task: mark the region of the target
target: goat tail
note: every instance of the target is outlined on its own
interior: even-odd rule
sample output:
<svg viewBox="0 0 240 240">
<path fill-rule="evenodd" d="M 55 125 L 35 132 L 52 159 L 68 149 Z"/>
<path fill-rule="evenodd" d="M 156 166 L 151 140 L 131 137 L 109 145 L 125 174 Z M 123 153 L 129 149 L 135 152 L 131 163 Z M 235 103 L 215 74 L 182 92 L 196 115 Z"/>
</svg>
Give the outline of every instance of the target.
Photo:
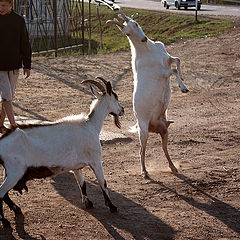
<svg viewBox="0 0 240 240">
<path fill-rule="evenodd" d="M 135 125 L 130 127 L 129 132 L 134 133 L 136 133 L 138 130 L 138 124 L 136 123 Z"/>
</svg>

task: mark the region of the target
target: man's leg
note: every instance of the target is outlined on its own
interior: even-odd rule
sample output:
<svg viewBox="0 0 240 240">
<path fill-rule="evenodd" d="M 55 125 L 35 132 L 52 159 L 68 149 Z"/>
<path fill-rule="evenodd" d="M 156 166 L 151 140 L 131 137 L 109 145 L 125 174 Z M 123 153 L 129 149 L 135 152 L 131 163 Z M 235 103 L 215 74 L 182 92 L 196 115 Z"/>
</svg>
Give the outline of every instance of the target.
<svg viewBox="0 0 240 240">
<path fill-rule="evenodd" d="M 7 116 L 11 126 L 16 127 L 17 127 L 17 124 L 16 124 L 13 110 L 12 101 L 9 101 L 3 100 L 2 105 L 3 103 L 3 107 Z"/>
<path fill-rule="evenodd" d="M 4 125 L 4 123 L 6 115 L 5 109 L 4 108 L 2 103 L 2 107 L 0 117 L 0 127 Z"/>
</svg>

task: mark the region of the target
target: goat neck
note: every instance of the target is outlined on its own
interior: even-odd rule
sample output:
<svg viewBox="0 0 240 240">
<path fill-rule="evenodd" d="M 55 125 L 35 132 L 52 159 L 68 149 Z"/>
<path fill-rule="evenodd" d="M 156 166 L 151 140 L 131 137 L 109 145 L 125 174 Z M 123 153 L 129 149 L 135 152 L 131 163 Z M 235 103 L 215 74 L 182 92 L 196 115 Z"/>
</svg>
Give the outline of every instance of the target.
<svg viewBox="0 0 240 240">
<path fill-rule="evenodd" d="M 148 38 L 146 36 L 146 42 L 142 42 L 137 39 L 136 39 L 132 37 L 128 37 L 129 42 L 130 44 L 132 56 L 141 56 L 141 54 L 145 54 L 148 53 L 154 49 L 154 42 Z"/>
<path fill-rule="evenodd" d="M 88 115 L 89 120 L 88 123 L 88 124 L 92 125 L 92 127 L 97 133 L 99 135 L 103 125 L 103 123 L 105 119 L 109 113 L 108 106 L 105 102 L 106 102 L 108 96 L 106 95 L 105 95 L 99 100 L 94 100 L 91 105 L 90 111 Z"/>
<path fill-rule="evenodd" d="M 148 46 L 148 44 L 149 38 L 146 36 L 141 39 L 138 38 L 134 36 L 127 36 L 128 39 L 130 43 L 131 43 L 137 48 L 143 47 L 143 48 Z"/>
</svg>

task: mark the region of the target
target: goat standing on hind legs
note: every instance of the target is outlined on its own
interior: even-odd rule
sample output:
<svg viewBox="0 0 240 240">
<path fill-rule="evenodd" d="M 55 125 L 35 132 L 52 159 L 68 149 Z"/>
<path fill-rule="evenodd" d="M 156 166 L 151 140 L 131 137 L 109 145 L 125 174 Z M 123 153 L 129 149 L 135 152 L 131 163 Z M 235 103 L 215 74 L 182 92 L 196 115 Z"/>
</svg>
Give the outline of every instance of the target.
<svg viewBox="0 0 240 240">
<path fill-rule="evenodd" d="M 170 76 L 174 74 L 177 78 L 179 87 L 183 93 L 189 92 L 187 88 L 184 84 L 181 78 L 180 66 L 180 62 L 179 58 L 170 56 L 167 52 L 163 43 L 150 40 L 144 33 L 138 23 L 131 18 L 126 16 L 120 8 L 120 13 L 118 16 L 124 21 L 123 23 L 116 19 L 107 21 L 107 23 L 116 24 L 119 29 L 126 35 L 130 43 L 132 58 L 132 68 L 134 80 L 133 107 L 134 112 L 137 122 L 136 126 L 137 126 L 141 148 L 140 150 L 141 172 L 144 177 L 148 178 L 148 173 L 145 166 L 145 154 L 147 141 L 149 132 L 160 133 L 162 140 L 162 147 L 172 172 L 175 174 L 178 172 L 176 168 L 172 162 L 167 149 L 168 139 L 168 128 L 172 121 L 167 121 L 167 110 L 171 97 Z M 171 68 L 172 63 L 176 64 L 177 68 Z"/>
<path fill-rule="evenodd" d="M 67 117 L 55 122 L 41 125 L 19 125 L 17 129 L 8 130 L 0 139 L 0 163 L 5 167 L 5 178 L 3 183 L 0 187 L 0 219 L 5 227 L 11 223 L 4 217 L 3 208 L 3 200 L 15 214 L 22 211 L 9 197 L 8 192 L 12 189 L 19 191 L 21 193 L 23 189 L 27 190 L 26 182 L 36 178 L 45 178 L 65 172 L 72 171 L 73 172 L 82 194 L 82 201 L 86 208 L 93 208 L 92 202 L 88 199 L 86 191 L 86 183 L 80 170 L 86 166 L 90 166 L 93 171 L 101 187 L 105 200 L 105 204 L 109 207 L 111 212 L 116 212 L 117 208 L 112 203 L 108 191 L 106 182 L 104 176 L 101 159 L 102 148 L 100 143 L 99 136 L 104 120 L 108 114 L 114 115 L 115 125 L 120 128 L 119 116 L 123 115 L 124 110 L 118 101 L 118 96 L 113 92 L 111 84 L 100 77 L 97 77 L 102 81 L 104 85 L 97 81 L 93 80 L 87 80 L 82 83 L 90 84 L 92 92 L 97 99 L 92 104 L 88 115 L 80 115 Z"/>
</svg>

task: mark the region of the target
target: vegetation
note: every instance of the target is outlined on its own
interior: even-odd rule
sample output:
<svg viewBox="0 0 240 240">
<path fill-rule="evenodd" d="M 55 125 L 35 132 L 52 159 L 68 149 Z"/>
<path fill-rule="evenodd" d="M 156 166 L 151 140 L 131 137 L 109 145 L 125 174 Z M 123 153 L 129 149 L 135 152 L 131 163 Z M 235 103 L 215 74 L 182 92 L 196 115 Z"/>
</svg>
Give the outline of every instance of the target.
<svg viewBox="0 0 240 240">
<path fill-rule="evenodd" d="M 209 18 L 198 16 L 198 22 L 195 21 L 195 16 L 178 15 L 160 12 L 149 11 L 132 9 L 128 8 L 123 8 L 124 13 L 128 16 L 138 13 L 136 20 L 140 25 L 147 36 L 154 41 L 161 41 L 165 44 L 169 44 L 178 41 L 182 39 L 201 38 L 209 36 L 216 36 L 225 31 L 230 30 L 233 26 L 233 22 L 229 20 Z M 117 18 L 118 11 L 112 11 L 104 6 L 99 7 L 99 14 L 101 19 L 102 33 L 102 45 L 101 47 L 100 34 L 100 24 L 97 15 L 97 9 L 95 4 L 91 4 L 91 38 L 89 39 L 89 21 L 85 21 L 85 30 L 84 49 L 81 47 L 58 52 L 59 55 L 78 55 L 83 53 L 88 54 L 89 41 L 91 44 L 91 54 L 102 54 L 120 51 L 130 51 L 130 46 L 128 40 L 124 34 L 114 25 L 110 24 L 106 24 L 106 20 Z M 65 47 L 66 41 L 70 43 L 70 45 L 75 45 L 82 43 L 80 28 L 73 25 L 73 29 L 78 29 L 78 30 L 72 30 L 72 35 L 63 41 L 61 37 L 58 41 L 58 47 Z M 45 42 L 49 43 L 49 49 L 52 49 L 54 45 L 54 41 L 51 39 L 42 40 L 34 39 L 33 50 L 38 52 L 36 49 L 44 50 Z M 89 12 L 88 4 L 85 4 L 85 19 L 89 18 Z M 79 18 L 77 22 L 79 25 Z"/>
<path fill-rule="evenodd" d="M 198 38 L 209 36 L 214 36 L 218 35 L 224 31 L 231 29 L 233 25 L 232 21 L 222 19 L 198 18 L 198 22 L 195 22 L 195 17 L 193 16 L 176 15 L 159 12 L 146 11 L 142 10 L 138 10 L 138 16 L 136 20 L 140 25 L 145 33 L 150 39 L 162 41 L 163 43 L 168 44 L 177 41 L 181 39 Z M 92 30 L 91 38 L 93 43 L 92 46 L 92 53 L 97 53 L 99 54 L 120 51 L 128 51 L 130 47 L 126 37 L 115 25 L 109 24 L 104 24 L 107 20 L 116 18 L 118 13 L 110 10 L 105 7 L 100 7 L 100 12 L 103 34 L 103 48 L 100 50 L 99 22 L 96 17 L 91 18 L 93 19 L 91 24 Z M 126 8 L 122 10 L 129 16 L 136 13 L 135 9 Z M 92 14 L 96 16 L 95 9 L 91 8 Z M 84 16 L 87 16 L 88 12 L 86 12 Z M 85 36 L 88 37 L 87 31 Z"/>
<path fill-rule="evenodd" d="M 204 4 L 208 4 L 221 5 L 233 5 L 238 6 L 240 5 L 240 1 L 236 0 L 202 0 L 203 5 Z"/>
</svg>

